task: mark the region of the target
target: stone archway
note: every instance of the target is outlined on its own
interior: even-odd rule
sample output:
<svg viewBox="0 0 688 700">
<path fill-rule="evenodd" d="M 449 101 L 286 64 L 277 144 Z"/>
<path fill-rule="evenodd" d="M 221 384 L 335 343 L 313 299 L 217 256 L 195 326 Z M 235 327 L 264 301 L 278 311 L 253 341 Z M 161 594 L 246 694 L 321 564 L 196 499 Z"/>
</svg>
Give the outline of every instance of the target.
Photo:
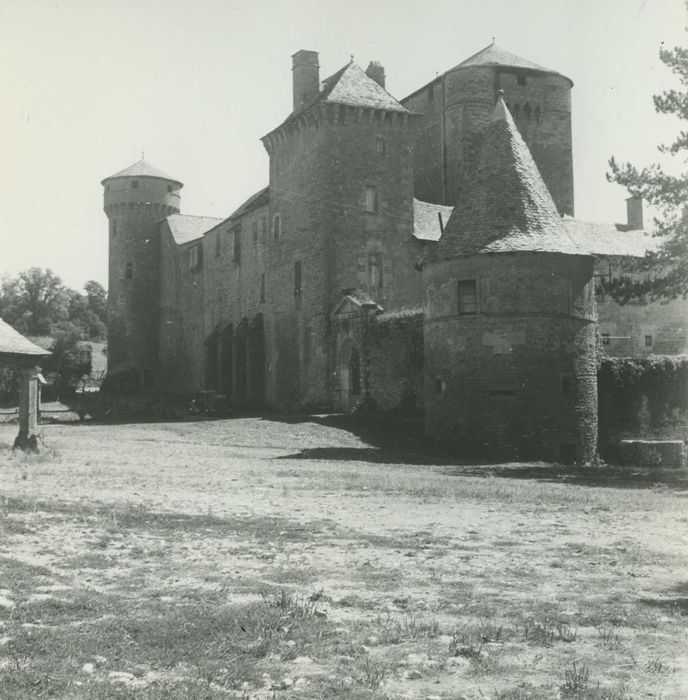
<svg viewBox="0 0 688 700">
<path fill-rule="evenodd" d="M 351 411 L 360 399 L 362 394 L 361 381 L 361 368 L 360 353 L 356 344 L 349 338 L 343 344 L 339 352 L 338 365 L 338 370 L 340 381 L 340 408 L 345 411 Z"/>
</svg>

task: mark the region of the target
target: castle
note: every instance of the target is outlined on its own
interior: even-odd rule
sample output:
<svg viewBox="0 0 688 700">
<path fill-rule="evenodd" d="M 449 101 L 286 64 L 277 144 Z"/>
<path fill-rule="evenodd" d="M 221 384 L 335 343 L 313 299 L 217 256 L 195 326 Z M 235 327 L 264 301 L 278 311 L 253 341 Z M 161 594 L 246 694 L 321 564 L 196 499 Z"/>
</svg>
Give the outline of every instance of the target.
<svg viewBox="0 0 688 700">
<path fill-rule="evenodd" d="M 364 399 L 384 409 L 406 406 L 425 409 L 427 432 L 485 445 L 500 445 L 505 454 L 584 461 L 594 456 L 596 437 L 596 277 L 610 275 L 627 256 L 642 256 L 649 243 L 643 232 L 641 203 L 630 199 L 628 225 L 591 224 L 574 219 L 570 79 L 503 50 L 493 43 L 400 101 L 386 92 L 384 67 L 373 61 L 365 71 L 352 61 L 321 83 L 317 52 L 302 50 L 293 55 L 293 112 L 261 140 L 270 159 L 268 186 L 251 196 L 225 220 L 180 214 L 180 183 L 143 160 L 103 180 L 105 211 L 109 220 L 109 372 L 133 371 L 142 391 L 192 394 L 208 389 L 225 396 L 238 411 L 265 407 L 351 410 Z M 685 350 L 688 332 L 674 317 L 651 332 L 641 311 L 622 312 L 612 301 L 598 297 L 600 327 L 608 345 L 622 337 L 639 353 Z"/>
</svg>

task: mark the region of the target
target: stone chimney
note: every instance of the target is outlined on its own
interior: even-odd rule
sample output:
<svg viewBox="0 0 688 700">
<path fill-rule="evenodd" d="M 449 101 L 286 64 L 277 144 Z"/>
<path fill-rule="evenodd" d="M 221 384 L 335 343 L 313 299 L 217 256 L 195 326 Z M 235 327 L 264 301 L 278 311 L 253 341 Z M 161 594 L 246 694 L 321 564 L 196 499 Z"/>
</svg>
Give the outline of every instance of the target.
<svg viewBox="0 0 688 700">
<path fill-rule="evenodd" d="M 385 88 L 385 71 L 383 66 L 379 62 L 375 61 L 371 61 L 366 69 L 366 73 L 368 76 L 382 87 Z"/>
<path fill-rule="evenodd" d="M 319 70 L 318 53 L 314 51 L 304 50 L 300 50 L 292 56 L 293 65 L 292 69 L 293 73 L 293 110 L 295 114 L 301 111 L 315 100 L 320 91 Z"/>
<path fill-rule="evenodd" d="M 641 197 L 632 196 L 626 199 L 627 211 L 627 224 L 630 230 L 640 230 L 644 229 L 643 210 L 643 201 Z"/>
</svg>

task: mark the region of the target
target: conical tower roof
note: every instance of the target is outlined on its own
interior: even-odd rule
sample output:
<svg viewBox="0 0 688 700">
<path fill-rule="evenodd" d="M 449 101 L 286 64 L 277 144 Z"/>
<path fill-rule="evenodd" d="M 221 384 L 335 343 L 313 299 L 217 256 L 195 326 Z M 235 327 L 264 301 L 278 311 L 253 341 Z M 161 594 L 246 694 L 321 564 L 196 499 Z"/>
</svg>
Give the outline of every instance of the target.
<svg viewBox="0 0 688 700">
<path fill-rule="evenodd" d="M 437 246 L 428 259 L 435 260 L 479 253 L 500 252 L 555 252 L 573 254 L 583 254 L 563 227 L 558 211 L 530 153 L 500 94 L 492 119 L 485 132 L 478 168 L 461 201 L 454 209 Z"/>
<path fill-rule="evenodd" d="M 454 68 L 462 68 L 474 66 L 493 66 L 509 68 L 514 68 L 541 73 L 546 73 L 563 76 L 573 85 L 573 81 L 557 71 L 552 70 L 542 66 L 515 54 L 499 46 L 493 41 L 492 43 L 466 59 Z"/>
<path fill-rule="evenodd" d="M 101 181 L 102 184 L 111 179 L 125 177 L 147 177 L 163 179 L 170 181 L 182 186 L 181 182 L 156 168 L 144 159 L 142 159 L 137 162 L 118 172 L 108 177 Z"/>
</svg>

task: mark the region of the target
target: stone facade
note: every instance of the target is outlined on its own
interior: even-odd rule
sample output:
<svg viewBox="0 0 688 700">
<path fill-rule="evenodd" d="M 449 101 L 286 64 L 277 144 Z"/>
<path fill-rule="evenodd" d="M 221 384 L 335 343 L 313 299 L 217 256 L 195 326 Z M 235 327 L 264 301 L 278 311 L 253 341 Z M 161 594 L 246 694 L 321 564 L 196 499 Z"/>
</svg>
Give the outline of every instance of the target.
<svg viewBox="0 0 688 700">
<path fill-rule="evenodd" d="M 508 452 L 526 457 L 529 447 L 548 458 L 587 459 L 594 450 L 594 302 L 591 265 L 598 241 L 610 239 L 604 255 L 633 255 L 610 232 L 560 215 L 573 213 L 570 79 L 491 46 L 399 102 L 384 89 L 385 69 L 373 62 L 365 72 L 353 62 L 320 82 L 317 52 L 301 51 L 293 56 L 294 102 L 291 114 L 261 140 L 269 157 L 269 183 L 224 220 L 179 214 L 181 183 L 142 161 L 104 180 L 105 211 L 110 221 L 109 369 L 134 368 L 142 389 L 184 395 L 211 392 L 239 411 L 257 411 L 263 408 L 351 410 L 368 398 L 381 409 L 426 409 L 429 432 L 498 443 Z M 442 249 L 441 234 L 456 209 L 472 201 L 470 192 L 499 89 L 516 116 L 514 122 L 554 200 L 547 214 L 575 244 L 576 252 L 549 249 L 447 260 L 420 265 Z M 463 279 L 478 279 L 478 314 L 469 319 L 456 311 L 458 283 Z M 604 305 L 604 324 L 620 323 L 625 313 Z M 673 338 L 685 344 L 685 327 L 671 319 Z M 629 239 L 640 240 L 642 232 L 628 231 Z"/>
</svg>

